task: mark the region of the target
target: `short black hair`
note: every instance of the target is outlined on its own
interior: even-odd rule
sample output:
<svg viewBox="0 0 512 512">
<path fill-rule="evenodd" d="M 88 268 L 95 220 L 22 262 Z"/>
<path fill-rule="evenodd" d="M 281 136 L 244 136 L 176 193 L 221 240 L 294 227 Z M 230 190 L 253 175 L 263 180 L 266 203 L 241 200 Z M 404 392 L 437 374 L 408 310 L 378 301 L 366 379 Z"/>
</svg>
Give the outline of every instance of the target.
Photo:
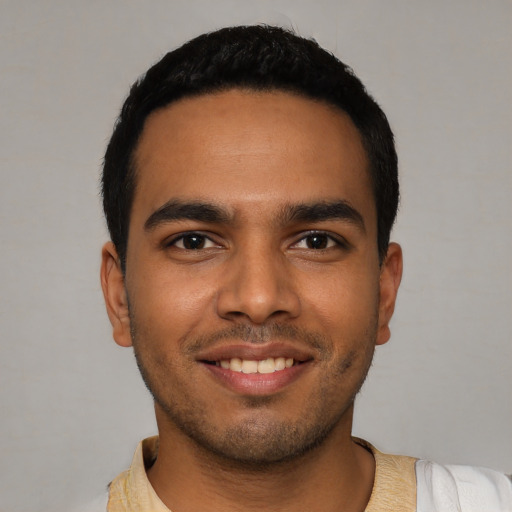
<svg viewBox="0 0 512 512">
<path fill-rule="evenodd" d="M 177 49 L 168 53 L 133 84 L 116 123 L 104 157 L 102 184 L 103 206 L 111 238 L 118 252 L 123 270 L 125 269 L 129 221 L 136 183 L 136 172 L 133 156 L 147 117 L 153 112 L 181 98 L 238 88 L 260 91 L 287 91 L 333 105 L 348 114 L 360 134 L 369 162 L 369 169 L 377 211 L 378 249 L 381 263 L 386 255 L 391 230 L 397 213 L 399 194 L 397 160 L 393 134 L 384 113 L 349 67 L 317 44 L 314 40 L 301 37 L 286 29 L 264 25 L 226 27 L 225 28 L 198 36 Z"/>
</svg>

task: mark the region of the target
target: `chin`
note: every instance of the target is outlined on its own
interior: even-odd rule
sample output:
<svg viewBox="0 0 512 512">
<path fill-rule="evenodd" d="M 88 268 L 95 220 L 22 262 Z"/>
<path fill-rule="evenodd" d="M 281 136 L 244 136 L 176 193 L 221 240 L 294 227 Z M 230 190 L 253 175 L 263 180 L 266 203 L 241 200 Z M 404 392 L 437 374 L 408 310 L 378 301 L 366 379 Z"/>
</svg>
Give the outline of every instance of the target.
<svg viewBox="0 0 512 512">
<path fill-rule="evenodd" d="M 196 445 L 205 456 L 223 465 L 234 466 L 247 470 L 263 470 L 304 456 L 323 444 L 342 419 L 346 410 L 330 421 L 326 421 L 326 415 L 317 410 L 307 418 L 302 417 L 299 421 L 291 422 L 278 421 L 275 417 L 271 418 L 265 417 L 261 410 L 251 418 L 246 418 L 231 425 L 217 426 L 211 423 L 211 418 L 188 417 L 181 411 L 178 415 L 164 407 L 163 413 L 180 431 Z"/>
</svg>

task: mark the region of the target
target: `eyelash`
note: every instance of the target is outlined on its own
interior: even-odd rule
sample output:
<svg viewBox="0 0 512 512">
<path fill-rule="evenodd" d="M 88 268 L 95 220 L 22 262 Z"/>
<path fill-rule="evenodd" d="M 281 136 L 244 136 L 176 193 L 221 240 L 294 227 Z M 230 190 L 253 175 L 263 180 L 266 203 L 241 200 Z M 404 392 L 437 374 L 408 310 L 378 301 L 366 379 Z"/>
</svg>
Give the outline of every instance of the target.
<svg viewBox="0 0 512 512">
<path fill-rule="evenodd" d="M 348 246 L 347 242 L 342 238 L 323 231 L 310 231 L 303 236 L 291 245 L 292 248 L 319 251 L 325 251 L 336 247 L 343 248 L 347 248 Z M 185 240 L 195 237 L 200 239 L 199 245 L 210 242 L 213 246 L 220 247 L 217 243 L 208 236 L 199 232 L 192 231 L 190 232 L 183 233 L 164 243 L 164 247 L 175 247 L 181 250 L 192 251 L 213 248 L 211 247 L 199 247 L 193 248 L 182 246 L 184 247 L 176 247 L 179 242 L 184 243 Z M 328 247 L 320 247 L 316 248 L 310 247 L 298 247 L 298 245 L 315 236 L 324 239 Z"/>
<path fill-rule="evenodd" d="M 183 233 L 164 243 L 165 248 L 172 247 L 177 247 L 179 249 L 184 250 L 190 251 L 201 250 L 205 248 L 201 247 L 195 249 L 184 247 L 186 246 L 180 247 L 176 246 L 180 241 L 183 242 L 188 238 L 190 239 L 194 237 L 201 239 L 202 243 L 210 242 L 218 248 L 219 244 L 216 244 L 211 238 L 204 234 L 199 232 L 192 231 L 190 232 Z M 206 248 L 211 248 L 210 246 Z"/>
<path fill-rule="evenodd" d="M 338 247 L 339 248 L 347 248 L 347 243 L 342 238 L 323 231 L 311 231 L 306 234 L 299 240 L 293 244 L 294 247 L 298 246 L 301 242 L 307 242 L 308 239 L 315 237 L 322 238 L 326 243 L 328 247 L 321 247 L 317 248 L 309 247 L 302 247 L 299 249 L 307 249 L 317 251 L 323 251 Z"/>
</svg>

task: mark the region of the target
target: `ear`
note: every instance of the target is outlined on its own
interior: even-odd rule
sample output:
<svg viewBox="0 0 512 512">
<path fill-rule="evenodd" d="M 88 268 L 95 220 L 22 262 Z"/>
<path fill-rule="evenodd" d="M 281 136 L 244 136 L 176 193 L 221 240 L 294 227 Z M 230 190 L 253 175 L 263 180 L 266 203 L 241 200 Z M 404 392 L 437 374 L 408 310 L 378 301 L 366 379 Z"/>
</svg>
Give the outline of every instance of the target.
<svg viewBox="0 0 512 512">
<path fill-rule="evenodd" d="M 377 338 L 376 344 L 379 345 L 386 343 L 390 338 L 390 332 L 389 323 L 393 314 L 397 295 L 402 275 L 403 266 L 402 251 L 400 246 L 395 243 L 390 243 L 387 252 L 386 257 L 381 267 L 380 280 L 380 291 L 379 316 Z"/>
<path fill-rule="evenodd" d="M 130 326 L 130 321 L 127 297 L 124 280 L 124 276 L 121 267 L 120 260 L 114 245 L 112 242 L 107 242 L 102 249 L 101 276 L 101 283 L 108 316 L 113 328 L 113 338 L 117 344 L 124 347 L 128 347 L 132 345 Z"/>
</svg>

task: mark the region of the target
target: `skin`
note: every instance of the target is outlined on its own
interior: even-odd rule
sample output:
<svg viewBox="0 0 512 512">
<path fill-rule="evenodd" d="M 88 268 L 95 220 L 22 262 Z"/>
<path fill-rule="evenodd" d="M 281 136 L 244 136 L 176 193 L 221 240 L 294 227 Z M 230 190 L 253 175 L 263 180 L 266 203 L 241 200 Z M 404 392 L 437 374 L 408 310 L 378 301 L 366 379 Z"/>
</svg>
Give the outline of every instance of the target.
<svg viewBox="0 0 512 512">
<path fill-rule="evenodd" d="M 353 402 L 370 366 L 375 346 L 389 341 L 389 325 L 402 272 L 402 257 L 399 245 L 390 243 L 386 259 L 379 265 L 375 203 L 371 189 L 367 159 L 357 130 L 347 115 L 333 107 L 284 92 L 231 91 L 185 99 L 149 115 L 135 154 L 137 181 L 130 223 L 125 276 L 112 243 L 105 244 L 102 255 L 102 285 L 116 343 L 134 348 L 145 382 L 153 393 L 160 440 L 159 457 L 147 474 L 160 499 L 175 512 L 202 510 L 364 510 L 371 493 L 374 474 L 373 456 L 351 440 Z M 221 371 L 207 362 L 237 355 L 253 360 L 280 353 L 292 354 L 301 364 L 266 377 Z M 317 205 L 339 205 L 328 215 Z"/>
</svg>

